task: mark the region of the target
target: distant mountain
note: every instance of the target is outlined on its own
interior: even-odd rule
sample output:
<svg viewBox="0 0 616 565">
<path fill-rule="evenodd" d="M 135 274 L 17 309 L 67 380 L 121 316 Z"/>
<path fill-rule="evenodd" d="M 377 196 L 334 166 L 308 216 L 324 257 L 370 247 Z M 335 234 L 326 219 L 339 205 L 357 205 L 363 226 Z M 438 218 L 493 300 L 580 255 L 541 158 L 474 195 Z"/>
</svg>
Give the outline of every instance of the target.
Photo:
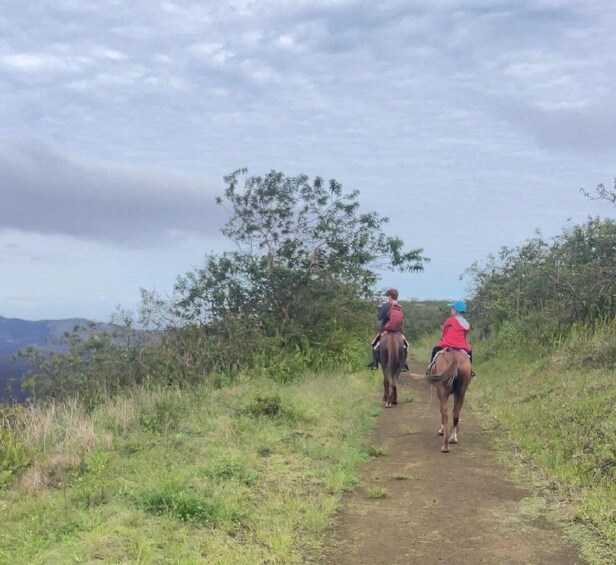
<svg viewBox="0 0 616 565">
<path fill-rule="evenodd" d="M 25 360 L 20 360 L 16 363 L 11 363 L 10 359 L 12 355 L 21 349 L 30 346 L 36 346 L 51 351 L 58 352 L 64 349 L 58 342 L 66 332 L 71 333 L 76 326 L 88 327 L 91 323 L 89 320 L 77 318 L 70 319 L 33 321 L 11 318 L 0 317 L 0 401 L 14 398 L 19 399 L 23 398 L 20 387 L 21 376 L 30 368 Z M 106 324 L 97 324 L 102 330 L 112 327 Z"/>
</svg>

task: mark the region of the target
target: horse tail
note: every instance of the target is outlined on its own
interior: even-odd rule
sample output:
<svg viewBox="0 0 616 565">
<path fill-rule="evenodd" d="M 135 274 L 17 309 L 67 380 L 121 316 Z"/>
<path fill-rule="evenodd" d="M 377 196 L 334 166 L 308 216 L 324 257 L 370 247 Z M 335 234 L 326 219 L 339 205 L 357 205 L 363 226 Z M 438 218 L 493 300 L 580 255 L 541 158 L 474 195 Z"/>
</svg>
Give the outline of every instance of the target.
<svg viewBox="0 0 616 565">
<path fill-rule="evenodd" d="M 399 374 L 402 367 L 402 361 L 401 346 L 397 340 L 392 339 L 388 341 L 387 348 L 388 352 L 387 365 L 387 371 L 389 376 L 392 377 Z"/>
<path fill-rule="evenodd" d="M 424 380 L 431 384 L 435 385 L 443 383 L 452 384 L 458 374 L 459 364 L 458 360 L 452 359 L 448 365 L 442 373 L 438 374 L 434 374 L 428 373 L 424 375 Z"/>
</svg>

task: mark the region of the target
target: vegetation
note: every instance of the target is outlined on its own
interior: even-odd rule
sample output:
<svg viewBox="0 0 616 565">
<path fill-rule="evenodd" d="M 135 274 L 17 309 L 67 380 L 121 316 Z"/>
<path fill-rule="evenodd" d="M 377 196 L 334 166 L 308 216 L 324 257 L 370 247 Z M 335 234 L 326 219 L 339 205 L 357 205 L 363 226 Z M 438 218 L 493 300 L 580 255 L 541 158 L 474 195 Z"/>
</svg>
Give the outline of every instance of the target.
<svg viewBox="0 0 616 565">
<path fill-rule="evenodd" d="M 196 561 L 245 563 L 297 561 L 308 552 L 318 552 L 323 530 L 342 493 L 357 483 L 356 469 L 368 458 L 386 455 L 389 446 L 365 443 L 376 411 L 368 394 L 377 385 L 348 372 L 366 363 L 366 336 L 374 325 L 376 273 L 385 267 L 417 272 L 426 261 L 420 249 L 407 251 L 400 240 L 384 234 L 385 218 L 359 212 L 357 192 L 344 193 L 338 183 L 272 173 L 240 182 L 244 170 L 226 177 L 227 188 L 220 204 L 229 207 L 230 219 L 223 231 L 237 250 L 207 257 L 203 266 L 179 278 L 170 299 L 144 291 L 138 331 L 132 317 L 121 312 L 116 334 L 72 332 L 67 353 L 50 357 L 32 349 L 22 353 L 34 367 L 25 383 L 38 402 L 27 407 L 4 407 L 0 413 L 0 510 L 4 519 L 0 539 L 0 562 L 57 562 L 71 554 L 75 561 L 142 562 Z M 507 429 L 514 446 L 543 473 L 571 511 L 570 517 L 592 528 L 605 555 L 616 552 L 616 419 L 613 374 L 616 367 L 616 221 L 591 217 L 584 225 L 568 225 L 557 238 L 546 240 L 538 233 L 517 249 L 504 248 L 484 264 L 476 263 L 466 272 L 472 283 L 469 319 L 473 320 L 477 378 L 473 384 L 473 398 Z M 437 328 L 447 314 L 445 301 L 405 302 L 408 338 L 423 340 L 413 348 L 427 357 Z M 387 497 L 387 490 L 375 486 L 368 491 L 370 498 Z M 611 190 L 599 189 L 596 197 L 611 202 Z"/>
<path fill-rule="evenodd" d="M 305 176 L 289 177 L 274 171 L 262 177 L 247 177 L 239 187 L 246 171 L 242 170 L 225 177 L 226 189 L 218 203 L 229 209 L 230 217 L 223 231 L 237 250 L 207 257 L 203 266 L 178 278 L 172 297 L 168 299 L 144 290 L 139 322 L 148 332 L 135 332 L 132 317 L 122 314 L 121 336 L 73 334 L 70 353 L 52 357 L 41 355 L 33 350 L 25 352 L 34 368 L 26 384 L 34 396 L 61 398 L 79 393 L 85 401 L 94 404 L 133 384 L 172 384 L 183 387 L 209 382 L 223 385 L 243 375 L 265 375 L 280 382 L 292 379 L 303 372 L 364 364 L 367 334 L 373 326 L 376 274 L 386 268 L 419 272 L 427 260 L 420 249 L 405 250 L 401 239 L 385 235 L 386 219 L 373 212 L 360 213 L 357 190 L 346 193 L 334 179 L 327 183 L 318 177 L 311 181 Z"/>
<path fill-rule="evenodd" d="M 603 200 L 608 202 L 616 206 L 616 177 L 614 181 L 613 189 L 609 189 L 604 186 L 604 184 L 600 184 L 595 188 L 594 193 L 589 193 L 584 188 L 580 189 L 580 192 L 584 194 L 588 198 L 594 200 Z"/>
<path fill-rule="evenodd" d="M 144 290 L 138 330 L 131 316 L 120 312 L 116 333 L 84 332 L 80 327 L 66 337 L 68 352 L 51 356 L 31 348 L 21 353 L 34 367 L 25 383 L 36 403 L 2 408 L 0 415 L 0 506 L 3 524 L 0 534 L 0 561 L 43 563 L 70 559 L 77 562 L 190 562 L 243 563 L 300 561 L 300 555 L 318 551 L 324 529 L 343 492 L 357 484 L 356 470 L 366 459 L 384 454 L 386 447 L 365 444 L 377 411 L 370 393 L 379 380 L 348 373 L 351 368 L 365 364 L 367 336 L 374 324 L 376 272 L 388 267 L 408 271 L 420 271 L 426 260 L 419 249 L 405 251 L 402 241 L 383 232 L 387 218 L 359 212 L 357 192 L 345 193 L 337 182 L 286 176 L 276 172 L 246 179 L 242 190 L 238 185 L 244 170 L 226 177 L 227 188 L 219 204 L 228 206 L 232 216 L 224 229 L 237 251 L 207 257 L 204 266 L 180 277 L 169 300 Z"/>
<path fill-rule="evenodd" d="M 517 249 L 503 248 L 497 257 L 491 256 L 486 265 L 474 264 L 466 273 L 473 279 L 474 293 L 472 304 L 474 320 L 481 335 L 488 336 L 495 332 L 505 336 L 513 332 L 532 339 L 535 343 L 544 344 L 561 337 L 575 324 L 591 323 L 616 316 L 616 221 L 608 219 L 591 219 L 584 224 L 567 226 L 553 241 L 546 241 L 539 234 Z"/>
<path fill-rule="evenodd" d="M 504 249 L 483 266 L 474 265 L 467 273 L 473 278 L 472 319 L 483 339 L 475 344 L 476 371 L 480 376 L 474 382 L 474 401 L 482 405 L 507 431 L 523 457 L 543 473 L 558 496 L 568 504 L 570 522 L 582 522 L 595 533 L 595 546 L 590 553 L 597 562 L 608 562 L 616 552 L 616 447 L 613 440 L 616 429 L 616 388 L 613 377 L 616 366 L 616 222 L 608 219 L 589 219 L 585 224 L 566 227 L 558 237 L 548 242 L 538 235 L 516 249 Z"/>
<path fill-rule="evenodd" d="M 439 328 L 447 317 L 450 310 L 447 305 L 450 302 L 446 300 L 401 300 L 400 302 L 403 308 L 405 315 L 404 331 L 408 340 L 416 341 L 428 334 L 432 333 Z"/>
<path fill-rule="evenodd" d="M 301 562 L 306 554 L 318 553 L 324 532 L 343 492 L 357 484 L 359 466 L 372 455 L 366 439 L 373 424 L 379 381 L 366 372 L 363 377 L 356 374 L 311 375 L 278 385 L 267 379 L 252 379 L 220 389 L 202 387 L 188 391 L 173 387 L 153 388 L 135 387 L 89 411 L 79 402 L 71 401 L 3 409 L 2 461 L 4 489 L 0 489 L 0 562 L 23 563 L 103 562 L 166 563 L 184 562 L 229 563 Z M 11 488 L 6 488 L 6 481 L 12 479 Z"/>
<path fill-rule="evenodd" d="M 559 346 L 547 347 L 543 359 L 524 352 L 524 341 L 505 349 L 491 340 L 479 343 L 475 356 L 480 360 L 475 369 L 479 376 L 473 382 L 472 402 L 483 407 L 482 413 L 499 422 L 507 432 L 519 455 L 546 479 L 554 495 L 560 499 L 560 517 L 571 523 L 582 523 L 595 533 L 594 540 L 582 539 L 583 545 L 597 563 L 608 563 L 616 552 L 616 447 L 613 440 L 616 429 L 616 387 L 614 383 L 616 364 L 616 323 L 612 321 L 591 329 L 575 330 Z M 603 358 L 606 348 L 612 352 Z M 602 352 L 594 358 L 593 352 Z"/>
</svg>

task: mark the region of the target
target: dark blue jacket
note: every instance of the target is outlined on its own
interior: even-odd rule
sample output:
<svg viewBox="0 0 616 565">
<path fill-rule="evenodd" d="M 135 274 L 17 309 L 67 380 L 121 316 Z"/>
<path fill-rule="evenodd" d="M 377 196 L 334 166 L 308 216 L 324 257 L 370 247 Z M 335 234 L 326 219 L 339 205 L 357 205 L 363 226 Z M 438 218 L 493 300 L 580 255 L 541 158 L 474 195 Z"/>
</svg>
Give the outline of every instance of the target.
<svg viewBox="0 0 616 565">
<path fill-rule="evenodd" d="M 381 322 L 380 327 L 380 332 L 384 331 L 383 328 L 385 324 L 389 321 L 389 313 L 391 309 L 392 304 L 388 301 L 381 305 L 378 310 L 377 315 L 377 319 Z"/>
</svg>

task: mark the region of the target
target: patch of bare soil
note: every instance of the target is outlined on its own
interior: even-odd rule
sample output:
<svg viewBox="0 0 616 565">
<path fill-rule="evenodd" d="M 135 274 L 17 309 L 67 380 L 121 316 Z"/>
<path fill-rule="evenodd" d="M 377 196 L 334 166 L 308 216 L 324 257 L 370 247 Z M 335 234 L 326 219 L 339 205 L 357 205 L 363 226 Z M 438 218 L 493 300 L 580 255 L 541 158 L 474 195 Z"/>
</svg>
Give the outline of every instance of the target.
<svg viewBox="0 0 616 565">
<path fill-rule="evenodd" d="M 538 508 L 532 492 L 515 484 L 505 466 L 498 461 L 489 433 L 482 430 L 467 404 L 462 411 L 458 444 L 452 444 L 450 454 L 440 453 L 441 439 L 437 434 L 440 423 L 440 413 L 431 386 L 413 381 L 403 374 L 401 381 L 401 404 L 391 409 L 384 409 L 372 439 L 372 446 L 386 446 L 384 455 L 375 459 L 366 467 L 359 487 L 347 495 L 333 527 L 328 535 L 324 551 L 317 563 L 342 565 L 379 564 L 572 564 L 585 563 L 571 542 Z M 411 363 L 411 372 L 423 373 L 424 365 Z M 466 397 L 472 396 L 472 382 Z"/>
</svg>

